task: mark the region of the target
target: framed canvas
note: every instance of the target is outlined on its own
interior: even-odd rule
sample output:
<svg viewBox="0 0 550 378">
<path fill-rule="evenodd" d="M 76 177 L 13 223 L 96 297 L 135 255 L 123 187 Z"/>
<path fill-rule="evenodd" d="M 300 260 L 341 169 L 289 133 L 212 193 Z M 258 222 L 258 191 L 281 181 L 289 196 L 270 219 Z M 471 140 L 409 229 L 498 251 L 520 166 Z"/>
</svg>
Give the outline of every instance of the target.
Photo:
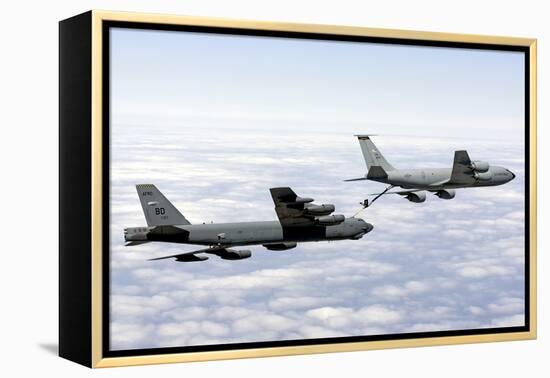
<svg viewBox="0 0 550 378">
<path fill-rule="evenodd" d="M 164 15 L 91 11 L 60 22 L 60 187 L 59 356 L 90 367 L 100 367 L 528 339 L 536 338 L 536 43 L 534 39 L 320 25 L 260 22 Z"/>
</svg>

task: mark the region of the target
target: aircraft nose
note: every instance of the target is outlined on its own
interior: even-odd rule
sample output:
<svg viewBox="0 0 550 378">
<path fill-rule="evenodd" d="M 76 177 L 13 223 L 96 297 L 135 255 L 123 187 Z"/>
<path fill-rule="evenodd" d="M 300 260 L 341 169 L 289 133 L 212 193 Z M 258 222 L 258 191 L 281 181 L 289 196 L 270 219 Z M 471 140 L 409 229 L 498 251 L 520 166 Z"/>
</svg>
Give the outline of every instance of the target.
<svg viewBox="0 0 550 378">
<path fill-rule="evenodd" d="M 514 179 L 515 179 L 516 175 L 512 172 L 513 171 L 507 170 L 511 175 L 512 176 L 510 180 L 510 181 Z"/>
<path fill-rule="evenodd" d="M 365 227 L 362 229 L 366 232 L 364 233 L 368 233 L 373 230 L 374 226 L 372 224 L 368 223 L 366 223 Z"/>
</svg>

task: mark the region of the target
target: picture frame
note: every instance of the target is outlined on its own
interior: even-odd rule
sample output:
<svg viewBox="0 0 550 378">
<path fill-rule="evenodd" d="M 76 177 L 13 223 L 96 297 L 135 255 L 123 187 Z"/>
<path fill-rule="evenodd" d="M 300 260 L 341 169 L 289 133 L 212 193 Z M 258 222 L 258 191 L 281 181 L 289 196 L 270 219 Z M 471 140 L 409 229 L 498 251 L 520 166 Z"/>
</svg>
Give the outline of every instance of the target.
<svg viewBox="0 0 550 378">
<path fill-rule="evenodd" d="M 59 138 L 60 198 L 59 259 L 59 356 L 92 368 L 149 364 L 337 352 L 392 348 L 535 339 L 537 327 L 536 286 L 536 211 L 537 207 L 536 132 L 536 39 L 384 29 L 364 27 L 264 22 L 168 15 L 99 11 L 94 10 L 59 22 Z M 180 346 L 152 347 L 111 350 L 110 277 L 113 273 L 110 254 L 110 239 L 111 146 L 112 130 L 111 61 L 113 50 L 111 35 L 113 28 L 137 30 L 247 37 L 253 37 L 258 42 L 274 38 L 320 42 L 347 42 L 359 44 L 367 43 L 379 46 L 400 46 L 511 52 L 522 54 L 523 70 L 524 151 L 524 226 L 523 325 L 365 335 L 318 337 L 307 339 L 291 339 Z"/>
</svg>

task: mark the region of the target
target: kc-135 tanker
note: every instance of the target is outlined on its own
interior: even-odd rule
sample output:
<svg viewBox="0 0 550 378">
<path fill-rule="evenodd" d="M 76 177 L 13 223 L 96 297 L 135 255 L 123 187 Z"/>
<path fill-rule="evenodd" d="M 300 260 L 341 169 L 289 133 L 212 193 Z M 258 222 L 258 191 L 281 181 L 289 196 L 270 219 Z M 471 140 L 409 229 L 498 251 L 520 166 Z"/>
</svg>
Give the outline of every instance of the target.
<svg viewBox="0 0 550 378">
<path fill-rule="evenodd" d="M 455 189 L 502 185 L 514 179 L 516 175 L 504 167 L 490 165 L 487 161 L 471 160 L 466 150 L 455 151 L 454 156 L 453 167 L 446 168 L 396 169 L 388 162 L 373 142 L 370 135 L 355 135 L 358 139 L 367 168 L 367 174 L 363 177 L 345 180 L 346 181 L 353 181 L 370 180 L 390 185 L 383 192 L 369 194 L 379 197 L 385 194 L 397 194 L 403 196 L 411 202 L 420 203 L 426 201 L 426 192 L 432 192 L 441 199 L 453 199 L 456 194 Z M 388 191 L 394 187 L 399 187 L 403 190 Z M 366 208 L 369 204 L 368 199 L 362 203 Z"/>
</svg>

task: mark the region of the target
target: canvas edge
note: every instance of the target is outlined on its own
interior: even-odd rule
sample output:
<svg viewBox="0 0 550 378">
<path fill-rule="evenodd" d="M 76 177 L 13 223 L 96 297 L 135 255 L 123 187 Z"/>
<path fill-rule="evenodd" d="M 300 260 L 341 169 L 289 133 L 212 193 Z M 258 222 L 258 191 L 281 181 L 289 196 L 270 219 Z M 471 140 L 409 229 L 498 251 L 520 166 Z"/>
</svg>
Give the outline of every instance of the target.
<svg viewBox="0 0 550 378">
<path fill-rule="evenodd" d="M 58 304 L 59 318 L 58 330 L 59 356 L 88 367 L 92 366 L 91 357 L 91 275 L 90 264 L 91 250 L 90 213 L 92 204 L 90 182 L 91 178 L 90 163 L 91 140 L 89 135 L 91 119 L 90 87 L 91 88 L 91 12 L 86 12 L 59 22 L 59 110 L 59 163 L 59 231 L 58 270 L 59 284 L 58 288 L 59 300 Z"/>
<path fill-rule="evenodd" d="M 536 339 L 536 298 L 536 209 L 536 144 L 536 39 L 526 38 L 447 33 L 315 24 L 304 24 L 172 15 L 92 10 L 92 196 L 92 367 L 111 367 L 137 365 L 263 357 L 397 348 Z M 103 358 L 102 348 L 102 193 L 102 21 L 117 21 L 204 26 L 315 33 L 364 36 L 418 40 L 491 44 L 528 47 L 530 56 L 530 131 L 530 236 L 530 330 L 525 332 L 425 338 L 381 341 L 375 341 L 284 347 L 278 347 L 155 355 Z"/>
</svg>

